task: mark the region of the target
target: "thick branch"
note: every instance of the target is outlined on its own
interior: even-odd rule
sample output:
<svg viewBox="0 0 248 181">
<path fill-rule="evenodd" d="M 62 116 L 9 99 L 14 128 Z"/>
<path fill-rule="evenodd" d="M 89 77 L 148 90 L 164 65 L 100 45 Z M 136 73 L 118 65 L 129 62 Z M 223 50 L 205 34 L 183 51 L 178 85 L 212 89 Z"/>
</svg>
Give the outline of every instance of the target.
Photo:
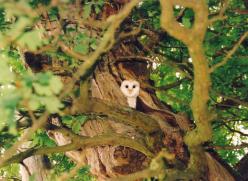
<svg viewBox="0 0 248 181">
<path fill-rule="evenodd" d="M 208 8 L 204 0 L 160 0 L 162 8 L 161 27 L 171 35 L 180 40 L 187 45 L 192 61 L 194 69 L 194 78 L 193 97 L 191 103 L 191 107 L 196 125 L 196 128 L 188 133 L 184 138 L 185 142 L 190 150 L 190 161 L 188 169 L 192 170 L 197 174 L 199 174 L 205 170 L 204 165 L 202 163 L 205 158 L 202 155 L 202 151 L 199 145 L 207 141 L 211 138 L 212 134 L 212 130 L 210 122 L 211 118 L 208 111 L 209 90 L 211 85 L 209 71 L 208 62 L 205 56 L 204 51 L 202 46 L 205 35 L 208 25 Z M 195 15 L 195 19 L 193 27 L 190 29 L 181 26 L 176 20 L 174 16 L 173 6 L 180 5 L 184 7 L 193 8 Z M 197 177 L 200 175 L 194 175 Z"/>
<path fill-rule="evenodd" d="M 134 127 L 138 130 L 148 132 L 146 133 L 151 133 L 159 130 L 160 128 L 157 122 L 157 121 L 143 113 L 130 108 L 123 108 L 117 105 L 115 105 L 109 104 L 101 100 L 97 99 L 92 99 L 89 103 L 89 110 L 90 112 L 101 113 L 107 114 L 109 118 L 113 118 L 116 121 L 122 122 L 122 123 L 130 125 Z"/>
<path fill-rule="evenodd" d="M 208 23 L 208 8 L 203 0 L 191 1 L 173 0 L 161 1 L 162 11 L 161 22 L 161 26 L 174 37 L 184 42 L 188 46 L 190 55 L 193 61 L 194 71 L 194 85 L 193 96 L 191 106 L 196 123 L 197 127 L 194 131 L 188 134 L 185 138 L 186 143 L 188 146 L 193 145 L 197 145 L 201 143 L 210 139 L 211 135 L 211 127 L 209 122 L 209 118 L 207 104 L 209 97 L 210 81 L 208 63 L 203 50 L 202 43 L 207 29 Z M 180 5 L 184 7 L 188 7 L 193 9 L 195 14 L 195 21 L 194 25 L 192 29 L 188 29 L 182 26 L 175 20 L 173 12 L 173 5 Z"/>
<path fill-rule="evenodd" d="M 164 180 L 166 177 L 166 180 L 191 180 L 195 176 L 191 170 L 181 170 L 166 168 L 166 164 L 165 160 L 173 161 L 175 159 L 175 155 L 173 154 L 171 154 L 164 150 L 162 150 L 152 161 L 149 168 L 146 169 L 139 172 L 135 172 L 135 173 L 124 176 L 121 176 L 117 178 L 110 179 L 107 181 L 130 181 L 139 180 L 143 178 L 147 178 L 156 177 L 160 180 Z"/>
<path fill-rule="evenodd" d="M 67 129 L 62 128 L 57 130 L 55 130 L 70 137 L 72 141 L 70 144 L 55 147 L 43 148 L 34 149 L 32 148 L 24 152 L 20 153 L 5 161 L 0 167 L 5 166 L 14 163 L 19 163 L 26 158 L 27 158 L 34 155 L 39 155 L 55 153 L 70 151 L 75 150 L 82 148 L 86 148 L 90 147 L 108 145 L 117 146 L 119 145 L 132 148 L 138 151 L 139 151 L 149 157 L 153 157 L 153 153 L 148 150 L 145 146 L 138 142 L 134 140 L 115 133 L 108 134 L 91 137 L 80 136 L 73 133 Z"/>
</svg>

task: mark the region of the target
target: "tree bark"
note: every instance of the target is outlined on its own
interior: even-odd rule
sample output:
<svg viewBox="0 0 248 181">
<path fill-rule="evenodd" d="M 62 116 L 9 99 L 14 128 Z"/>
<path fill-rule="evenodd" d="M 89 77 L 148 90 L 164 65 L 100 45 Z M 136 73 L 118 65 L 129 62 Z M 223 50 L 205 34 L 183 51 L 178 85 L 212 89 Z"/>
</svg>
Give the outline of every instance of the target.
<svg viewBox="0 0 248 181">
<path fill-rule="evenodd" d="M 140 58 L 130 59 L 123 61 L 118 61 L 120 57 L 131 56 L 136 55 L 145 56 L 145 50 L 140 48 L 135 40 L 128 42 L 119 40 L 112 50 L 102 57 L 102 61 L 97 65 L 91 78 L 90 85 L 90 97 L 99 99 L 109 104 L 117 105 L 125 107 L 128 107 L 127 100 L 121 92 L 119 87 L 122 81 L 130 79 L 140 81 L 141 89 L 138 99 L 136 111 L 142 112 L 156 121 L 160 128 L 152 133 L 147 134 L 130 125 L 124 123 L 112 118 L 105 120 L 98 119 L 87 121 L 82 127 L 80 131 L 80 135 L 92 137 L 106 133 L 116 133 L 124 135 L 139 142 L 143 142 L 148 136 L 152 141 L 152 145 L 147 145 L 153 154 L 157 154 L 162 148 L 166 148 L 169 152 L 175 154 L 176 158 L 180 163 L 181 169 L 187 167 L 188 161 L 190 156 L 186 146 L 183 141 L 183 137 L 185 132 L 191 129 L 191 125 L 187 119 L 179 114 L 174 114 L 167 105 L 164 104 L 157 98 L 154 90 L 146 86 L 151 84 L 149 62 Z M 92 174 L 96 176 L 99 180 L 103 180 L 133 173 L 143 170 L 149 166 L 151 159 L 142 153 L 129 147 L 104 145 L 90 148 L 83 148 L 73 151 L 66 152 L 67 156 L 76 162 L 80 164 L 90 165 L 90 170 Z M 206 169 L 205 179 L 212 180 L 234 180 L 234 177 L 219 163 L 212 156 L 207 153 L 201 153 L 205 154 L 208 166 L 208 173 Z M 58 145 L 64 145 L 70 143 L 71 139 L 60 132 L 52 131 L 48 134 L 55 139 Z M 38 70 L 31 67 L 35 72 L 48 70 L 53 71 L 53 61 L 51 60 L 46 66 L 40 65 Z M 84 103 L 79 101 L 74 108 L 73 114 L 82 114 L 81 107 L 85 107 Z M 71 76 L 65 76 L 61 78 L 64 81 L 65 87 Z M 89 112 L 96 112 L 100 113 L 103 108 L 98 111 L 96 110 L 92 111 L 89 107 Z M 54 66 L 57 69 L 63 70 L 63 66 Z M 117 9 L 113 9 L 112 13 L 118 13 Z M 47 62 L 40 60 L 46 58 L 41 56 L 39 62 Z M 27 167 L 34 167 L 31 163 Z M 132 111 L 130 111 L 130 116 L 132 115 Z M 28 65 L 31 66 L 30 62 Z"/>
<path fill-rule="evenodd" d="M 20 170 L 21 180 L 24 181 L 29 181 L 31 176 L 36 180 L 34 181 L 47 181 L 48 179 L 49 173 L 44 164 L 43 156 L 39 155 L 35 155 L 28 158 L 24 159 L 20 165 Z M 31 142 L 27 142 L 26 144 L 22 145 L 21 151 L 24 151 L 30 147 Z"/>
<path fill-rule="evenodd" d="M 171 152 L 175 153 L 180 160 L 186 162 L 188 158 L 187 151 L 184 146 L 182 136 L 180 130 L 175 122 L 175 118 L 165 105 L 161 104 L 155 96 L 153 91 L 147 92 L 146 88 L 142 86 L 149 80 L 149 73 L 147 70 L 147 63 L 134 62 L 113 64 L 110 66 L 108 61 L 105 62 L 98 65 L 94 73 L 91 83 L 91 87 L 92 97 L 104 100 L 104 102 L 121 105 L 127 107 L 127 100 L 121 92 L 119 87 L 122 80 L 127 79 L 131 79 L 138 80 L 141 84 L 141 88 L 137 110 L 150 113 L 146 115 L 162 121 L 157 122 L 160 124 L 161 130 L 152 135 L 154 139 L 156 139 L 152 152 L 157 153 L 163 146 L 167 145 L 167 147 Z M 91 172 L 100 179 L 105 179 L 111 177 L 116 177 L 120 175 L 133 173 L 141 170 L 145 168 L 149 165 L 150 159 L 143 154 L 133 149 L 121 146 L 97 146 L 99 147 L 83 149 L 80 151 L 75 151 L 67 152 L 68 156 L 77 162 L 81 162 L 84 161 L 86 165 L 91 165 Z M 110 131 L 124 135 L 136 140 L 144 140 L 145 135 L 139 132 L 131 126 L 109 119 L 111 120 L 96 120 L 88 121 L 83 127 L 80 134 L 82 135 L 91 137 L 105 133 Z M 69 138 L 65 138 L 61 133 L 54 133 L 54 137 L 58 144 L 61 145 L 67 144 L 71 141 Z M 115 73 L 113 69 L 119 69 Z M 158 135 L 164 135 L 161 137 Z"/>
</svg>

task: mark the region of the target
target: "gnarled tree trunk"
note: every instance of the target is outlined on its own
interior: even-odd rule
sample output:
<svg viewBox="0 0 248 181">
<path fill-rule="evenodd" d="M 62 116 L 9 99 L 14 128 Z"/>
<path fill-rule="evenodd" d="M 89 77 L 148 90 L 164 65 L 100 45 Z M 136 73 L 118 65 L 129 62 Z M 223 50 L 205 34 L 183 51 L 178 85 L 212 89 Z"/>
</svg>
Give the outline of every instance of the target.
<svg viewBox="0 0 248 181">
<path fill-rule="evenodd" d="M 113 58 L 112 60 L 101 63 L 97 66 L 91 81 L 91 87 L 92 97 L 102 100 L 108 104 L 112 104 L 118 107 L 123 106 L 127 106 L 127 100 L 121 92 L 119 87 L 122 80 L 131 79 L 140 81 L 141 89 L 137 107 L 138 111 L 142 111 L 147 114 L 148 117 L 152 117 L 159 122 L 156 123 L 160 125 L 161 129 L 148 133 L 154 140 L 151 151 L 156 154 L 162 147 L 166 147 L 171 152 L 175 153 L 178 159 L 185 163 L 188 158 L 187 151 L 183 144 L 182 135 L 177 123 L 176 120 L 181 121 L 186 121 L 183 119 L 177 119 L 181 116 L 175 116 L 172 112 L 155 97 L 155 92 L 151 90 L 147 91 L 145 86 L 149 81 L 149 72 L 147 69 L 147 62 L 138 62 L 134 61 L 120 62 L 113 63 Z M 91 165 L 91 172 L 99 178 L 105 179 L 109 177 L 115 177 L 120 175 L 133 173 L 148 167 L 150 160 L 142 153 L 130 148 L 121 146 L 110 146 L 106 145 L 92 148 L 87 148 L 80 151 L 73 151 L 66 153 L 69 157 L 78 162 L 84 161 L 86 165 Z M 108 119 L 106 120 L 91 120 L 84 124 L 80 133 L 81 135 L 94 137 L 93 136 L 107 133 L 111 134 L 111 132 L 125 135 L 132 139 L 143 142 L 147 135 L 129 125 L 123 123 L 115 119 Z M 69 138 L 65 138 L 61 133 L 54 133 L 55 139 L 60 146 L 66 144 L 71 141 Z M 100 113 L 104 108 L 98 107 L 99 111 L 94 109 L 93 112 Z M 133 114 L 130 110 L 130 116 Z"/>
<path fill-rule="evenodd" d="M 185 132 L 191 129 L 189 121 L 182 116 L 173 113 L 168 106 L 162 103 L 156 96 L 155 92 L 151 87 L 152 83 L 149 77 L 151 66 L 147 66 L 152 63 L 132 55 L 145 55 L 145 52 L 136 43 L 135 39 L 128 42 L 122 41 L 118 42 L 112 50 L 102 57 L 103 60 L 97 64 L 92 76 L 90 78 L 90 99 L 87 105 L 79 101 L 74 108 L 73 114 L 85 113 L 81 111 L 81 107 L 87 107 L 87 113 L 106 114 L 106 118 L 102 119 L 93 119 L 86 122 L 82 127 L 80 131 L 80 135 L 93 137 L 99 135 L 123 135 L 138 142 L 143 145 L 155 156 L 162 148 L 166 148 L 169 152 L 175 154 L 177 160 L 180 164 L 179 170 L 186 167 L 190 156 L 183 141 L 183 137 Z M 148 167 L 150 163 L 151 159 L 149 155 L 126 146 L 118 145 L 115 143 L 111 145 L 104 145 L 78 149 L 78 150 L 66 152 L 67 156 L 76 162 L 81 164 L 90 165 L 91 173 L 96 176 L 99 180 L 103 180 L 140 171 Z M 141 86 L 141 90 L 138 99 L 136 111 L 128 107 L 127 100 L 121 92 L 119 87 L 122 81 L 127 79 L 138 80 Z M 233 176 L 220 164 L 206 152 L 206 158 L 209 169 L 206 168 L 206 172 L 205 179 L 214 180 L 221 177 L 231 181 L 234 180 Z M 59 132 L 54 131 L 50 131 L 49 135 L 55 139 L 58 145 L 64 145 L 71 142 L 71 138 Z M 33 71 L 49 70 L 55 71 L 53 65 L 53 60 L 50 60 L 45 69 L 41 65 L 39 70 Z M 144 120 L 139 120 L 142 116 L 139 117 L 140 114 L 147 116 L 151 122 L 147 122 Z M 72 77 L 62 77 L 66 87 L 67 81 Z M 135 58 L 120 59 L 118 57 L 131 56 Z M 40 56 L 38 62 L 43 62 L 44 57 Z M 135 117 L 138 123 L 132 124 L 131 120 L 135 120 Z M 28 168 L 34 165 L 29 163 Z M 63 65 L 59 68 L 63 71 Z M 55 124 L 59 125 L 55 119 Z M 31 58 L 31 61 L 35 59 Z"/>
</svg>

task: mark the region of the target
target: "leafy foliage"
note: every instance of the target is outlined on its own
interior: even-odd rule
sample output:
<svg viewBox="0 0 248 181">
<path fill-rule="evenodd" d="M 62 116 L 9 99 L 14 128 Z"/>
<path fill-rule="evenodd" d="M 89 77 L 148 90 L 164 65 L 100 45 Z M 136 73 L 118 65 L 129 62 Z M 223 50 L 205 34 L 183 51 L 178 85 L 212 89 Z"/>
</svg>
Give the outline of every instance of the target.
<svg viewBox="0 0 248 181">
<path fill-rule="evenodd" d="M 50 0 L 30 0 L 29 2 L 23 1 L 16 1 L 17 10 L 13 8 L 13 1 L 0 4 L 0 113 L 1 117 L 0 124 L 0 151 L 2 152 L 8 148 L 19 138 L 23 131 L 18 128 L 19 112 L 24 112 L 27 117 L 28 111 L 39 112 L 60 113 L 65 106 L 59 99 L 59 94 L 65 89 L 60 79 L 48 71 L 34 74 L 26 67 L 22 52 L 28 50 L 34 52 L 38 51 L 52 43 L 52 36 L 47 39 L 45 29 L 34 29 L 34 24 L 43 19 L 32 14 L 41 6 L 46 8 L 51 22 L 58 21 L 62 23 L 63 35 L 59 36 L 56 42 L 61 41 L 71 50 L 82 55 L 89 54 L 97 48 L 105 30 L 103 25 L 103 31 L 95 34 L 79 22 L 71 22 L 70 11 L 67 15 L 64 6 L 50 7 Z M 138 39 L 139 46 L 148 47 L 144 55 L 158 60 L 151 69 L 151 79 L 154 83 L 157 96 L 177 113 L 184 113 L 193 121 L 192 111 L 190 105 L 192 97 L 194 75 L 193 71 L 192 60 L 185 45 L 160 30 L 160 8 L 159 1 L 144 0 L 133 12 L 130 18 L 132 23 L 127 29 L 138 24 L 144 32 L 149 30 L 159 37 L 159 41 L 155 42 L 153 38 L 142 32 Z M 211 75 L 212 86 L 211 91 L 211 98 L 208 109 L 215 113 L 216 117 L 212 124 L 213 130 L 213 139 L 209 146 L 239 145 L 247 142 L 248 125 L 247 121 L 248 117 L 248 64 L 247 59 L 248 55 L 247 48 L 248 42 L 246 39 L 225 65 L 215 70 Z M 225 13 L 226 18 L 220 21 L 216 21 L 210 24 L 203 44 L 209 66 L 213 66 L 222 61 L 238 40 L 248 29 L 247 19 L 248 15 L 239 13 L 247 8 L 242 0 L 230 0 L 229 5 Z M 75 70 L 82 62 L 67 54 L 59 48 L 41 52 L 56 60 L 58 64 L 62 64 L 66 73 L 74 74 Z M 101 0 L 97 1 L 90 1 L 86 0 L 82 2 L 83 7 L 78 16 L 86 21 L 91 15 L 98 19 L 102 16 L 101 12 L 109 2 Z M 48 156 L 53 166 L 52 172 L 56 177 L 64 172 L 68 172 L 76 166 L 65 155 L 56 153 Z M 72 116 L 62 115 L 62 124 L 71 129 L 75 134 L 79 133 L 81 126 L 87 121 L 87 116 L 83 115 Z M 194 22 L 194 11 L 179 6 L 174 9 L 175 16 L 180 23 L 187 28 L 191 28 Z M 247 148 L 228 150 L 217 150 L 221 157 L 233 166 L 247 153 Z M 56 144 L 48 137 L 44 130 L 38 130 L 31 140 L 34 147 L 52 147 Z M 0 170 L 0 176 L 5 176 L 9 178 L 18 177 L 18 165 L 12 165 Z M 208 0 L 210 18 L 218 14 L 221 8 L 222 1 L 216 0 Z M 89 175 L 89 167 L 79 169 L 78 173 L 72 180 L 93 180 Z M 165 88 L 170 84 L 175 84 L 175 87 Z M 76 1 L 66 1 L 61 4 L 72 3 Z M 66 16 L 68 21 L 62 18 Z M 154 46 L 149 47 L 150 43 Z"/>
<path fill-rule="evenodd" d="M 228 62 L 227 64 L 214 71 L 211 76 L 212 80 L 211 101 L 209 109 L 215 111 L 218 117 L 213 123 L 213 128 L 217 127 L 214 131 L 213 144 L 222 146 L 231 145 L 239 145 L 247 141 L 247 137 L 232 131 L 237 130 L 247 134 L 247 109 L 248 94 L 247 79 L 248 68 L 247 63 L 247 40 L 245 40 Z M 165 91 L 159 90 L 157 93 L 158 97 L 173 108 L 177 112 L 183 112 L 187 113 L 189 118 L 193 119 L 190 109 L 190 104 L 193 86 L 192 81 L 187 78 L 192 76 L 193 69 L 187 49 L 181 42 L 163 34 L 163 39 L 160 39 L 159 46 L 155 48 L 158 53 L 168 58 L 159 63 L 150 78 L 155 81 L 155 87 L 163 87 L 179 80 L 186 78 L 182 83 L 176 87 Z M 229 6 L 226 11 L 227 18 L 222 21 L 217 21 L 210 25 L 205 38 L 204 44 L 205 52 L 211 66 L 223 60 L 226 55 L 242 35 L 248 28 L 246 23 L 247 15 L 240 14 L 233 9 L 245 10 L 244 1 L 240 0 L 230 1 Z M 144 28 L 150 28 L 151 25 L 154 29 L 158 28 L 157 24 L 153 21 L 157 18 L 154 13 L 151 19 L 144 13 L 154 11 L 159 12 L 159 8 L 156 1 L 144 1 L 140 9 L 144 12 L 137 11 L 137 16 L 148 19 Z M 229 164 L 235 165 L 239 160 L 247 151 L 247 149 L 241 149 L 237 150 L 222 150 L 218 151 L 222 158 L 226 160 Z M 185 9 L 179 18 L 181 7 L 175 7 L 175 15 L 182 24 L 187 27 L 191 27 L 194 19 L 194 15 L 190 9 Z M 210 17 L 220 11 L 220 1 L 212 0 L 208 1 Z M 144 42 L 148 45 L 152 40 Z M 227 129 L 227 126 L 234 130 Z"/>
<path fill-rule="evenodd" d="M 67 116 L 62 117 L 62 122 L 67 126 L 72 129 L 73 132 L 78 133 L 79 133 L 80 130 L 82 125 L 84 124 L 87 119 L 87 116 L 81 115 L 75 116 L 71 116 L 67 115 Z"/>
</svg>

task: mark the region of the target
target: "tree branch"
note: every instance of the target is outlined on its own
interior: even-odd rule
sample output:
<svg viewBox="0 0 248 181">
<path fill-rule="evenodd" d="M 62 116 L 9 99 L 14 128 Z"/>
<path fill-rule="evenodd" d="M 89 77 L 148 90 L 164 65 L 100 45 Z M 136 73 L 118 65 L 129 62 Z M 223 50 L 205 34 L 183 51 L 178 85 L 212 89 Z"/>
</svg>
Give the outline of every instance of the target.
<svg viewBox="0 0 248 181">
<path fill-rule="evenodd" d="M 165 1 L 161 0 L 162 12 L 161 20 L 161 24 L 162 28 L 166 30 L 170 34 L 176 38 L 184 42 L 188 47 L 191 58 L 192 57 L 194 69 L 194 83 L 193 96 L 191 106 L 196 123 L 197 127 L 194 131 L 190 132 L 185 138 L 186 143 L 188 146 L 201 144 L 201 143 L 210 139 L 211 138 L 212 130 L 210 124 L 209 115 L 207 105 L 209 98 L 209 91 L 211 83 L 210 81 L 208 63 L 203 50 L 202 45 L 204 39 L 208 24 L 208 8 L 204 0 L 194 0 L 192 1 L 188 0 L 184 1 L 180 0 L 169 0 Z M 176 20 L 174 16 L 173 5 L 180 5 L 184 7 L 188 7 L 193 9 L 195 14 L 195 22 L 191 30 L 181 26 Z"/>
<path fill-rule="evenodd" d="M 225 12 L 228 7 L 228 0 L 224 0 L 224 3 L 223 1 L 222 6 L 219 12 L 219 14 L 213 17 L 209 20 L 209 24 L 215 23 L 214 22 L 219 20 L 223 20 L 227 18 L 228 17 L 224 16 Z"/>
<path fill-rule="evenodd" d="M 85 61 L 87 60 L 87 56 L 83 55 L 80 53 L 74 51 L 63 43 L 64 42 L 60 41 L 56 44 L 60 47 L 61 47 L 62 51 L 68 55 L 72 57 L 81 61 Z"/>
<path fill-rule="evenodd" d="M 238 130 L 236 130 L 232 128 L 227 124 L 224 122 L 221 123 L 231 132 L 240 134 L 242 136 L 248 136 L 248 134 L 242 132 Z"/>
<path fill-rule="evenodd" d="M 190 161 L 188 167 L 189 170 L 192 170 L 196 173 L 195 178 L 197 178 L 201 172 L 204 172 L 206 165 L 202 164 L 202 159 L 206 159 L 202 154 L 200 145 L 204 142 L 208 141 L 212 136 L 212 128 L 210 123 L 211 117 L 208 110 L 209 92 L 211 84 L 209 72 L 209 67 L 207 59 L 205 55 L 203 47 L 203 43 L 207 29 L 209 20 L 208 19 L 208 8 L 206 2 L 203 0 L 160 0 L 162 8 L 161 20 L 161 27 L 166 31 L 172 36 L 180 40 L 187 45 L 192 61 L 194 69 L 194 80 L 193 95 L 191 103 L 191 108 L 195 122 L 196 126 L 194 130 L 188 132 L 184 139 L 190 151 Z M 179 24 L 176 20 L 174 16 L 173 6 L 178 5 L 185 7 L 193 9 L 195 16 L 195 20 L 192 28 L 189 29 Z"/>
<path fill-rule="evenodd" d="M 222 97 L 228 100 L 230 100 L 234 102 L 235 103 L 239 104 L 240 105 L 248 108 L 248 102 L 243 101 L 238 99 L 239 98 L 235 98 L 230 96 L 220 95 Z"/>
<path fill-rule="evenodd" d="M 208 146 L 207 149 L 212 148 L 216 150 L 233 150 L 247 148 L 248 147 L 248 143 L 243 143 L 239 145 L 218 145 Z"/>
<path fill-rule="evenodd" d="M 211 67 L 209 71 L 211 73 L 221 66 L 225 65 L 232 56 L 236 51 L 241 44 L 246 38 L 248 35 L 248 31 L 244 33 L 239 40 L 234 46 L 227 54 L 225 58 L 220 62 Z"/>
<path fill-rule="evenodd" d="M 69 94 L 73 88 L 76 82 L 81 76 L 85 76 L 87 74 L 88 70 L 90 70 L 99 59 L 98 58 L 101 54 L 109 50 L 112 46 L 115 41 L 115 33 L 116 29 L 120 26 L 121 22 L 127 17 L 133 8 L 137 5 L 140 0 L 133 0 L 127 4 L 119 13 L 108 18 L 108 23 L 111 23 L 110 24 L 101 41 L 97 48 L 92 54 L 88 56 L 86 61 L 81 64 L 78 69 L 73 75 L 74 75 L 72 80 L 63 91 L 60 95 L 59 98 L 61 99 L 65 96 Z M 13 155 L 15 154 L 17 149 L 27 140 L 35 133 L 35 131 L 45 125 L 46 122 L 49 115 L 50 114 L 46 111 L 33 125 L 28 131 L 24 133 L 20 139 L 10 148 L 3 153 L 0 158 L 0 166 Z"/>
<path fill-rule="evenodd" d="M 139 130 L 142 132 L 152 133 L 156 131 L 160 130 L 160 128 L 157 122 L 157 121 L 143 113 L 135 110 L 128 107 L 121 107 L 117 105 L 109 104 L 99 99 L 91 99 L 89 102 L 88 111 L 90 112 L 99 113 L 103 113 L 107 115 L 108 115 L 108 117 L 120 122 L 130 125 Z"/>
<path fill-rule="evenodd" d="M 4 162 L 1 166 L 1 167 L 14 163 L 19 163 L 26 158 L 27 158 L 34 155 L 39 155 L 55 153 L 70 151 L 75 150 L 82 148 L 86 148 L 90 147 L 108 145 L 117 146 L 119 145 L 127 147 L 132 148 L 144 154 L 148 157 L 151 158 L 154 156 L 152 152 L 147 149 L 144 145 L 128 137 L 123 136 L 119 134 L 113 133 L 95 136 L 93 137 L 80 136 L 75 134 L 68 129 L 62 128 L 60 128 L 54 131 L 59 132 L 65 135 L 70 137 L 71 141 L 71 143 L 66 145 L 54 147 L 39 148 L 37 149 L 32 148 L 28 150 L 18 154 L 5 161 Z"/>
</svg>

